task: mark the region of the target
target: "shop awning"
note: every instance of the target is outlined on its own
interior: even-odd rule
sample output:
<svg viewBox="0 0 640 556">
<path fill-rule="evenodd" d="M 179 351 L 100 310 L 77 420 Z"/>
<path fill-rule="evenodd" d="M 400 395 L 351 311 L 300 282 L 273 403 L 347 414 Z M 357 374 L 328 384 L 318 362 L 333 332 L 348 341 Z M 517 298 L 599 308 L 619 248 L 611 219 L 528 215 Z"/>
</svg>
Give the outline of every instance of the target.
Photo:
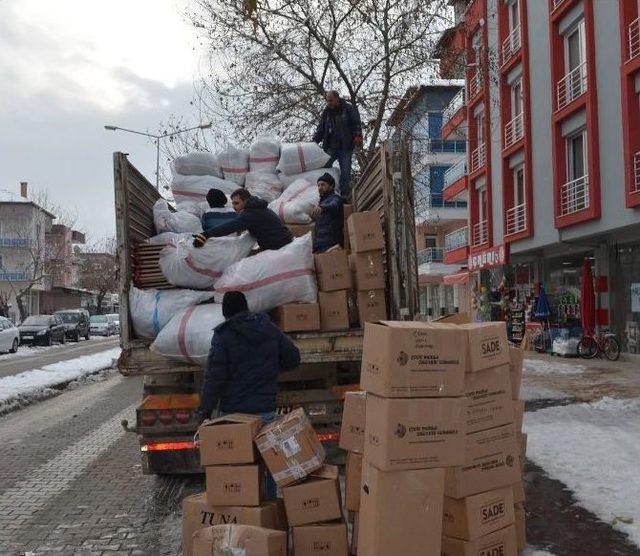
<svg viewBox="0 0 640 556">
<path fill-rule="evenodd" d="M 444 276 L 443 281 L 444 285 L 462 284 L 466 284 L 469 280 L 469 271 L 461 272 Z"/>
</svg>

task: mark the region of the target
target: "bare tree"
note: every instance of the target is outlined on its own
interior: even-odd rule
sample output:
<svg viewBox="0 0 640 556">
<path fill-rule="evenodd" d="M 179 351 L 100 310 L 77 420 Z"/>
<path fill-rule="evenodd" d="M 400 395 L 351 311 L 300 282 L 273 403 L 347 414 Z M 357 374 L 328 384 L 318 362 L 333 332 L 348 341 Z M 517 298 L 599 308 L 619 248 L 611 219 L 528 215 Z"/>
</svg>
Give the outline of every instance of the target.
<svg viewBox="0 0 640 556">
<path fill-rule="evenodd" d="M 354 0 L 338 2 L 334 0 L 245 0 L 241 2 L 229 2 L 225 0 L 192 0 L 193 8 L 188 14 L 194 25 L 201 29 L 210 53 L 210 68 L 197 84 L 194 108 L 203 119 L 215 121 L 212 141 L 225 141 L 225 135 L 245 143 L 259 133 L 273 133 L 292 141 L 310 139 L 323 107 L 321 96 L 325 91 L 335 89 L 359 108 L 363 121 L 366 143 L 358 158 L 361 164 L 371 154 L 385 130 L 384 121 L 409 84 L 428 77 L 434 68 L 430 50 L 437 36 L 450 22 L 446 0 Z"/>
<path fill-rule="evenodd" d="M 118 288 L 118 280 L 116 260 L 116 237 L 108 236 L 92 242 L 84 252 L 77 253 L 79 273 L 79 286 L 96 293 L 96 308 L 97 314 L 101 314 L 104 300 L 107 294 L 116 292 Z"/>
<path fill-rule="evenodd" d="M 5 292 L 1 292 L 0 290 L 0 316 L 7 317 L 8 319 L 9 315 L 9 295 Z"/>
</svg>

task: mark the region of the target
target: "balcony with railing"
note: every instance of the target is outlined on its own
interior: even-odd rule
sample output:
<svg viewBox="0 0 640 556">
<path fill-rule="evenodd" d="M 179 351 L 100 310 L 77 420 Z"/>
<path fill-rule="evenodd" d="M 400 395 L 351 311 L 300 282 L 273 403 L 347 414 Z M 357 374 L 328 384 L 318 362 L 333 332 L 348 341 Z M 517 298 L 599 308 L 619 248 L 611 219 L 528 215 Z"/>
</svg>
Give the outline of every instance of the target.
<svg viewBox="0 0 640 556">
<path fill-rule="evenodd" d="M 521 112 L 513 118 L 505 125 L 504 134 L 504 148 L 507 149 L 524 137 L 524 126 L 523 113 Z"/>
<path fill-rule="evenodd" d="M 478 69 L 476 72 L 468 81 L 469 92 L 468 97 L 469 100 L 474 99 L 480 91 L 482 87 L 482 74 Z"/>
<path fill-rule="evenodd" d="M 581 211 L 590 207 L 589 191 L 589 183 L 588 174 L 581 177 L 570 181 L 562 185 L 560 199 L 560 216 L 567 216 Z"/>
<path fill-rule="evenodd" d="M 554 11 L 560 7 L 566 0 L 553 0 L 553 11 Z"/>
<path fill-rule="evenodd" d="M 628 59 L 630 60 L 640 55 L 640 18 L 637 18 L 629 24 L 627 33 L 628 35 Z"/>
<path fill-rule="evenodd" d="M 444 128 L 450 121 L 456 113 L 466 105 L 466 92 L 464 88 L 461 88 L 459 92 L 453 97 L 449 103 L 445 108 L 442 114 L 442 127 Z"/>
<path fill-rule="evenodd" d="M 471 174 L 477 171 L 481 168 L 485 166 L 486 162 L 486 144 L 482 143 L 475 148 L 471 153 L 470 168 L 470 172 Z"/>
<path fill-rule="evenodd" d="M 634 156 L 633 163 L 633 175 L 634 177 L 632 185 L 632 193 L 640 193 L 640 152 L 636 152 Z"/>
<path fill-rule="evenodd" d="M 511 58 L 515 54 L 520 50 L 521 46 L 521 29 L 520 25 L 516 25 L 513 29 L 509 34 L 504 40 L 502 44 L 501 57 L 502 55 L 502 65 L 505 65 Z"/>
<path fill-rule="evenodd" d="M 587 91 L 587 66 L 585 61 L 569 72 L 558 82 L 557 89 L 557 109 L 561 110 Z"/>
<path fill-rule="evenodd" d="M 474 247 L 483 245 L 488 242 L 488 221 L 485 219 L 473 225 L 472 244 Z"/>
<path fill-rule="evenodd" d="M 444 252 L 448 253 L 468 246 L 468 226 L 464 226 L 456 230 L 445 235 L 445 243 Z"/>
<path fill-rule="evenodd" d="M 0 282 L 3 281 L 12 282 L 29 281 L 30 277 L 29 273 L 25 271 L 8 270 L 4 270 L 0 269 Z"/>
<path fill-rule="evenodd" d="M 527 208 L 526 203 L 522 203 L 511 208 L 506 211 L 506 236 L 514 235 L 527 230 Z"/>
<path fill-rule="evenodd" d="M 431 263 L 442 263 L 444 259 L 444 249 L 440 247 L 432 247 L 424 249 L 417 251 L 417 264 L 419 265 Z"/>
<path fill-rule="evenodd" d="M 459 153 L 461 154 L 466 152 L 466 140 L 460 140 L 430 139 L 425 140 L 420 142 L 419 146 L 416 147 L 416 150 L 432 154 L 452 154 Z"/>
</svg>

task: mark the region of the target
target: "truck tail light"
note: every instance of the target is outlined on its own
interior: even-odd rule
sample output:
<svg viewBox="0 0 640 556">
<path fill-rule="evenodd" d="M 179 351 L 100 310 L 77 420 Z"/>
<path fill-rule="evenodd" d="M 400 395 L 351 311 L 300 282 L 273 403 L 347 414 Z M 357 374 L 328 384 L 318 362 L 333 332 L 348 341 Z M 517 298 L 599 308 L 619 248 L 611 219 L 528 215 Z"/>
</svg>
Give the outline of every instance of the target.
<svg viewBox="0 0 640 556">
<path fill-rule="evenodd" d="M 176 410 L 175 413 L 175 419 L 178 423 L 182 424 L 186 424 L 187 423 L 191 420 L 191 416 L 192 414 L 190 410 Z"/>
<path fill-rule="evenodd" d="M 141 446 L 141 451 L 144 452 L 177 451 L 178 450 L 191 450 L 195 449 L 195 443 L 192 441 L 181 441 L 177 442 L 160 442 L 145 444 Z"/>
<path fill-rule="evenodd" d="M 317 436 L 320 442 L 325 442 L 338 441 L 340 436 L 339 430 L 334 432 L 322 433 L 317 433 Z"/>
<path fill-rule="evenodd" d="M 172 423 L 174 419 L 174 412 L 170 410 L 164 410 L 157 413 L 160 421 L 163 425 L 167 425 Z"/>
<path fill-rule="evenodd" d="M 158 417 L 156 411 L 145 410 L 141 412 L 141 421 L 143 426 L 151 426 L 156 423 Z"/>
</svg>

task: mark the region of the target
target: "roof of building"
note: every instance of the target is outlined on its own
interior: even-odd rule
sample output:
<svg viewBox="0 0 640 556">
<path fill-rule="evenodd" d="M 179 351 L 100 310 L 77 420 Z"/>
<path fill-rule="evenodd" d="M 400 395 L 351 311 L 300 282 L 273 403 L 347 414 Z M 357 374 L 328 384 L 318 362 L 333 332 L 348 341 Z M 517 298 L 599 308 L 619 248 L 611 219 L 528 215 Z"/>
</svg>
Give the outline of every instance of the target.
<svg viewBox="0 0 640 556">
<path fill-rule="evenodd" d="M 56 216 L 33 201 L 18 194 L 5 189 L 0 189 L 0 204 L 29 204 L 40 210 L 55 219 Z"/>
<path fill-rule="evenodd" d="M 461 88 L 465 86 L 465 81 L 461 79 L 446 79 L 434 78 L 425 83 L 409 87 L 388 119 L 387 124 L 394 127 L 400 123 L 406 114 L 419 99 L 422 95 L 430 89 L 439 88 Z"/>
</svg>

